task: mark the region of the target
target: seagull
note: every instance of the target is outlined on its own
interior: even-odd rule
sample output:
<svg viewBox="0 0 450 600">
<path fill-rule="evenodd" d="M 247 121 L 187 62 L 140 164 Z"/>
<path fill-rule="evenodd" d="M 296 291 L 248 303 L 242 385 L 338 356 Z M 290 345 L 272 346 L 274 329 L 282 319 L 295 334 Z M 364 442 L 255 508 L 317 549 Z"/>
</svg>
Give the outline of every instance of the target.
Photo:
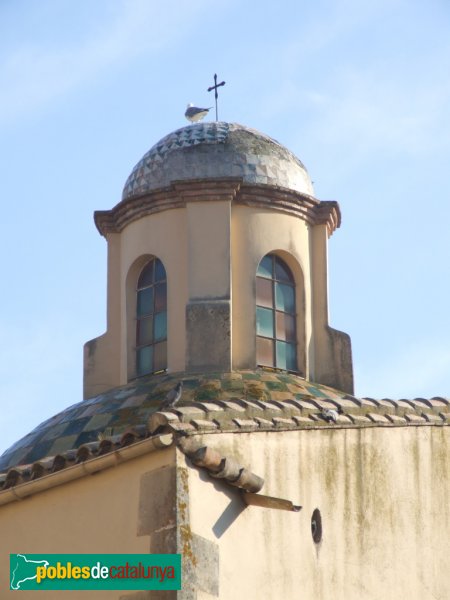
<svg viewBox="0 0 450 600">
<path fill-rule="evenodd" d="M 332 422 L 336 423 L 338 419 L 339 413 L 337 410 L 331 409 L 324 409 L 321 414 L 321 415 L 328 423 Z"/>
<path fill-rule="evenodd" d="M 185 112 L 185 117 L 191 122 L 195 122 L 199 121 L 204 118 L 212 107 L 206 108 L 202 108 L 196 107 L 191 103 L 189 103 Z"/>
<path fill-rule="evenodd" d="M 168 392 L 165 399 L 161 405 L 161 410 L 165 410 L 173 408 L 178 402 L 182 396 L 183 382 L 181 381 L 173 388 Z"/>
</svg>

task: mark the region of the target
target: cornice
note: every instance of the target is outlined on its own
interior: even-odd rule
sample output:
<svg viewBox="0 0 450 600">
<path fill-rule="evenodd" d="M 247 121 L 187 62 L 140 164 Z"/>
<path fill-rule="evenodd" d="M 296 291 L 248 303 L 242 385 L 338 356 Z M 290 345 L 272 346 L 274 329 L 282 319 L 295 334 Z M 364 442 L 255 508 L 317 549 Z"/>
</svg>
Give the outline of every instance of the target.
<svg viewBox="0 0 450 600">
<path fill-rule="evenodd" d="M 105 236 L 109 233 L 119 233 L 129 224 L 145 216 L 167 210 L 185 207 L 188 202 L 205 201 L 229 201 L 248 206 L 257 207 L 285 213 L 301 218 L 309 225 L 325 224 L 329 237 L 340 224 L 342 218 L 337 201 L 320 201 L 312 196 L 284 188 L 274 186 L 243 183 L 242 179 L 232 178 L 209 180 L 195 180 L 184 182 L 173 182 L 169 187 L 123 200 L 110 210 L 94 212 L 94 221 L 101 235 Z"/>
</svg>

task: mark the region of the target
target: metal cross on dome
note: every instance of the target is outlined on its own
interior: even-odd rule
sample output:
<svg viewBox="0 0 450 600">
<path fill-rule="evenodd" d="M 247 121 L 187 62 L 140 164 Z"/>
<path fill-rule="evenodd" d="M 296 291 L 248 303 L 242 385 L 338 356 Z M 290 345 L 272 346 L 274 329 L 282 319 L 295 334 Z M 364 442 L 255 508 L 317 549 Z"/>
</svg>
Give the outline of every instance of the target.
<svg viewBox="0 0 450 600">
<path fill-rule="evenodd" d="M 214 82 L 215 82 L 214 86 L 209 87 L 207 91 L 209 92 L 213 90 L 215 91 L 215 101 L 216 117 L 216 121 L 218 121 L 218 93 L 217 89 L 221 86 L 225 86 L 225 80 L 218 84 L 217 81 L 217 74 L 214 74 Z"/>
</svg>

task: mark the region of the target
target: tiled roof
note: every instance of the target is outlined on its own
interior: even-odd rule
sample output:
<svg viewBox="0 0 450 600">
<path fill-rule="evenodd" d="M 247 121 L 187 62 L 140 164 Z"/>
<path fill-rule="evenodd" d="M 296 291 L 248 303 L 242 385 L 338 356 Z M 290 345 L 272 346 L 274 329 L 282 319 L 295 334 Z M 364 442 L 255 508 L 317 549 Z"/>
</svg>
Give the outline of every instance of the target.
<svg viewBox="0 0 450 600">
<path fill-rule="evenodd" d="M 304 397 L 325 397 L 338 398 L 343 396 L 340 392 L 318 384 L 314 384 L 294 375 L 257 370 L 255 371 L 240 371 L 231 373 L 187 374 L 183 373 L 165 374 L 140 378 L 123 387 L 117 388 L 71 406 L 37 426 L 34 430 L 16 443 L 0 457 L 0 473 L 11 466 L 32 463 L 45 457 L 58 455 L 68 450 L 77 448 L 84 444 L 97 441 L 99 436 L 120 434 L 129 428 L 146 423 L 150 415 L 159 408 L 167 393 L 178 381 L 183 380 L 184 385 L 182 402 L 194 402 L 237 399 L 280 400 Z"/>
<path fill-rule="evenodd" d="M 279 400 L 246 400 L 242 399 L 196 403 L 190 406 L 181 406 L 170 412 L 157 412 L 150 417 L 148 427 L 151 434 L 171 432 L 186 435 L 201 433 L 272 431 L 302 429 L 308 429 L 412 426 L 429 425 L 443 426 L 450 424 L 450 400 L 441 398 L 406 400 L 376 400 L 367 398 L 359 399 L 347 395 L 340 398 L 326 397 L 294 398 Z M 336 422 L 330 421 L 326 413 L 327 409 L 337 411 Z"/>
<path fill-rule="evenodd" d="M 304 166 L 298 158 L 278 142 L 256 130 L 235 123 L 217 122 L 202 122 L 187 126 L 170 133 L 153 146 L 134 167 L 125 184 L 122 199 L 147 193 L 152 190 L 164 188 L 176 181 L 230 177 L 240 177 L 245 182 L 254 184 L 273 185 L 283 187 L 312 195 L 313 191 L 311 181 Z"/>
<path fill-rule="evenodd" d="M 186 436 L 202 433 L 275 431 L 306 429 L 417 426 L 450 426 L 450 400 L 442 398 L 403 400 L 376 400 L 367 398 L 359 399 L 334 389 L 307 381 L 297 375 L 259 370 L 217 374 L 166 374 L 141 378 L 133 383 L 72 406 L 42 424 L 15 445 L 0 458 L 0 487 L 7 488 L 121 448 L 146 437 L 167 433 Z M 181 379 L 184 384 L 182 400 L 173 410 L 162 412 L 158 410 L 168 391 Z M 324 413 L 327 408 L 338 411 L 336 422 L 329 421 Z"/>
</svg>

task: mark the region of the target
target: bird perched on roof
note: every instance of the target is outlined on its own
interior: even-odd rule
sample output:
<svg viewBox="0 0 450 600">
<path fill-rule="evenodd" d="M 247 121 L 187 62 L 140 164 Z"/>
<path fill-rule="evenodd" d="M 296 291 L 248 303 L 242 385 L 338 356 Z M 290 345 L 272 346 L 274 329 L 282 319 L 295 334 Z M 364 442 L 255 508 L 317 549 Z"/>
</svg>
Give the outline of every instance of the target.
<svg viewBox="0 0 450 600">
<path fill-rule="evenodd" d="M 183 386 L 183 382 L 181 381 L 173 388 L 168 392 L 165 399 L 161 405 L 160 410 L 165 410 L 173 408 L 179 401 L 182 395 Z"/>
<path fill-rule="evenodd" d="M 332 422 L 336 423 L 337 422 L 340 411 L 332 409 L 327 408 L 322 411 L 321 415 L 328 423 Z"/>
<path fill-rule="evenodd" d="M 204 118 L 212 107 L 206 108 L 195 107 L 192 103 L 189 103 L 185 112 L 185 117 L 191 122 L 195 122 L 199 121 Z"/>
</svg>

